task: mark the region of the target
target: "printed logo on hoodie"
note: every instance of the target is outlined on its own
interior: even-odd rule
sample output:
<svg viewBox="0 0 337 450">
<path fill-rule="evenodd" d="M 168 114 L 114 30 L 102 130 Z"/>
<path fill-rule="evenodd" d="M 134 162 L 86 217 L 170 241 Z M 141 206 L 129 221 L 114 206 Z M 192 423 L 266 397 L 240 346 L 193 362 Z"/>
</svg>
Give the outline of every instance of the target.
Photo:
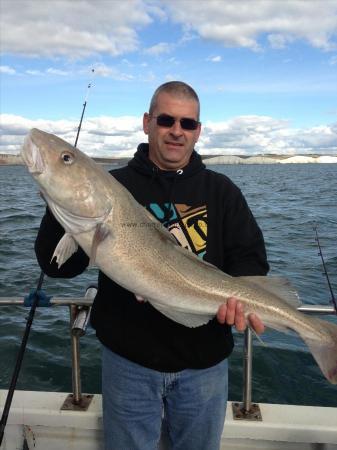
<svg viewBox="0 0 337 450">
<path fill-rule="evenodd" d="M 206 252 L 207 236 L 207 210 L 206 205 L 196 206 L 191 206 L 184 204 L 173 204 L 166 203 L 162 205 L 155 203 L 151 203 L 148 207 L 149 211 L 173 234 L 179 244 L 183 247 L 191 251 L 203 259 Z"/>
</svg>

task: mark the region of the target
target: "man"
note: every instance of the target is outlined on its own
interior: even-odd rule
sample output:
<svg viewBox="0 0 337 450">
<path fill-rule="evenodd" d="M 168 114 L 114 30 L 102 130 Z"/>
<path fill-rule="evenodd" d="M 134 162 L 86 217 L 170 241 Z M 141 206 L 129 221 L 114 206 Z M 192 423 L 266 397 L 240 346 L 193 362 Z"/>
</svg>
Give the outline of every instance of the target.
<svg viewBox="0 0 337 450">
<path fill-rule="evenodd" d="M 153 450 L 158 448 L 163 417 L 170 448 L 176 450 L 215 450 L 219 448 L 226 408 L 228 383 L 228 371 L 227 358 L 233 349 L 232 324 L 240 331 L 247 327 L 242 305 L 233 298 L 221 306 L 216 317 L 204 326 L 188 328 L 165 317 L 150 305 L 119 286 L 100 272 L 98 282 L 98 290 L 93 307 L 91 320 L 97 336 L 103 345 L 102 384 L 105 443 L 107 450 Z M 152 98 L 149 112 L 144 114 L 143 129 L 148 138 L 148 144 L 141 144 L 128 166 L 111 172 L 134 196 L 145 207 L 172 232 L 181 245 L 232 276 L 267 274 L 268 267 L 262 234 L 240 191 L 227 177 L 206 169 L 194 148 L 201 132 L 199 100 L 194 90 L 183 82 L 169 82 L 159 87 Z M 83 272 L 89 261 L 81 249 L 58 270 L 55 262 L 49 263 L 57 242 L 65 232 L 47 209 L 36 242 L 36 251 L 39 263 L 47 275 L 61 277 L 71 277 Z M 258 317 L 252 315 L 249 319 L 254 329 L 260 334 L 264 328 Z"/>
</svg>

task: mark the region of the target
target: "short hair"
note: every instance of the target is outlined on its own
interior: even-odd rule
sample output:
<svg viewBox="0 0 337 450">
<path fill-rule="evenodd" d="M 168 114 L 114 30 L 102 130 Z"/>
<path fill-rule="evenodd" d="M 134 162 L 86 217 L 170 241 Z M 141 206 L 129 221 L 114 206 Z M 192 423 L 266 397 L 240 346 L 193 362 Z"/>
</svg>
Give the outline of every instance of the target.
<svg viewBox="0 0 337 450">
<path fill-rule="evenodd" d="M 187 99 L 196 101 L 198 108 L 198 121 L 200 117 L 200 102 L 197 94 L 193 88 L 187 84 L 183 82 L 179 81 L 171 81 L 163 84 L 158 87 L 154 93 L 151 100 L 149 110 L 149 114 L 151 115 L 156 107 L 159 94 L 163 93 L 167 93 L 173 96 L 180 97 Z"/>
</svg>

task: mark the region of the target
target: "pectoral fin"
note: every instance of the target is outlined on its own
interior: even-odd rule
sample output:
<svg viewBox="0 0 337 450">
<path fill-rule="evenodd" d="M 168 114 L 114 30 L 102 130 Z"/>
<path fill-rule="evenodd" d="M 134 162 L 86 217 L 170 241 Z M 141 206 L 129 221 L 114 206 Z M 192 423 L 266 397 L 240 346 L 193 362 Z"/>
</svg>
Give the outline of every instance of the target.
<svg viewBox="0 0 337 450">
<path fill-rule="evenodd" d="M 64 235 L 57 245 L 54 252 L 50 262 L 50 264 L 55 257 L 59 269 L 78 249 L 78 245 L 77 243 L 71 235 L 67 233 L 64 234 Z"/>
<path fill-rule="evenodd" d="M 111 232 L 109 227 L 108 227 L 103 223 L 99 223 L 96 227 L 92 243 L 89 265 L 90 266 L 91 266 L 95 263 L 97 252 L 98 247 L 106 238 Z"/>
</svg>

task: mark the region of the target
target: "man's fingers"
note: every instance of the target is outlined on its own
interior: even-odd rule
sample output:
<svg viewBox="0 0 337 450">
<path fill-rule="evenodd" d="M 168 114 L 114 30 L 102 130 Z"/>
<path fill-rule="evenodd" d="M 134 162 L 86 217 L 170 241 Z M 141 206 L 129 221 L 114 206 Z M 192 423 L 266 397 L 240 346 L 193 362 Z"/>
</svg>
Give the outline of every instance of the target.
<svg viewBox="0 0 337 450">
<path fill-rule="evenodd" d="M 217 319 L 219 323 L 224 324 L 226 320 L 227 306 L 227 304 L 222 304 L 219 308 L 217 314 Z"/>
<path fill-rule="evenodd" d="M 254 314 L 250 314 L 248 318 L 249 322 L 251 326 L 257 334 L 261 334 L 265 331 L 265 327 L 263 323 L 259 318 L 258 316 Z"/>
<path fill-rule="evenodd" d="M 228 298 L 227 303 L 220 306 L 217 315 L 217 319 L 221 324 L 225 323 L 229 325 L 235 325 L 239 331 L 243 331 L 246 327 L 246 321 L 244 315 L 243 306 L 241 302 L 239 302 L 234 298 Z"/>
<path fill-rule="evenodd" d="M 238 331 L 243 331 L 246 329 L 247 323 L 246 325 L 246 320 L 244 314 L 244 309 L 242 303 L 238 302 L 236 304 L 235 323 L 235 326 Z"/>
<path fill-rule="evenodd" d="M 226 305 L 225 303 L 220 306 L 217 313 L 217 320 L 222 324 L 235 325 L 236 329 L 240 332 L 245 330 L 247 326 L 247 321 L 244 314 L 244 308 L 242 303 L 233 297 L 228 299 Z M 265 327 L 263 323 L 260 319 L 256 314 L 253 313 L 248 316 L 248 320 L 250 325 L 254 330 L 257 334 L 261 334 L 265 331 Z"/>
<path fill-rule="evenodd" d="M 222 304 L 219 308 L 217 314 L 217 319 L 220 323 L 225 324 L 239 326 L 240 329 L 242 329 L 242 323 L 245 322 L 243 314 L 243 305 L 234 298 L 232 297 L 227 300 L 227 303 Z"/>
<path fill-rule="evenodd" d="M 237 301 L 233 298 L 229 298 L 227 301 L 227 302 L 226 323 L 229 325 L 234 325 L 235 321 L 236 311 Z"/>
</svg>

